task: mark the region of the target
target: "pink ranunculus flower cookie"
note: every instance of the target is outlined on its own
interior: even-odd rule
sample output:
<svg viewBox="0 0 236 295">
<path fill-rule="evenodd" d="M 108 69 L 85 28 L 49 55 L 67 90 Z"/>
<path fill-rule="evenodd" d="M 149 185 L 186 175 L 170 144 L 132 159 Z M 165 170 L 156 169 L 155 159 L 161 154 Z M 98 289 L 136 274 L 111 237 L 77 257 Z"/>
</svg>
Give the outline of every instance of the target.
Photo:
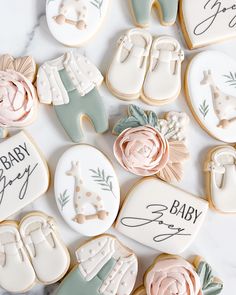
<svg viewBox="0 0 236 295">
<path fill-rule="evenodd" d="M 165 138 L 158 130 L 153 127 L 149 125 L 145 125 L 134 128 L 128 128 L 121 133 L 116 140 L 114 144 L 114 153 L 116 158 L 121 165 L 127 170 L 137 175 L 144 176 L 150 176 L 156 174 L 165 167 L 169 159 L 169 143 Z"/>
<path fill-rule="evenodd" d="M 19 72 L 12 70 L 8 70 L 4 71 L 0 71 L 0 127 L 21 127 L 30 124 L 34 120 L 37 109 L 37 105 L 38 103 L 35 89 L 31 81 Z"/>
</svg>

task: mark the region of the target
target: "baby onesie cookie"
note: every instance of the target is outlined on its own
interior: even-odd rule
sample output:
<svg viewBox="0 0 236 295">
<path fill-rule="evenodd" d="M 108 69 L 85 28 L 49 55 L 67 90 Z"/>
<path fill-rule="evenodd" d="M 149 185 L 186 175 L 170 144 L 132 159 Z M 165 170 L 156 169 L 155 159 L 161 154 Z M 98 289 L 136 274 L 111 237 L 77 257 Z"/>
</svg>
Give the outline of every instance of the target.
<svg viewBox="0 0 236 295">
<path fill-rule="evenodd" d="M 235 0 L 223 0 L 219 1 L 211 0 L 180 0 L 180 21 L 184 36 L 187 44 L 190 49 L 192 49 L 204 46 L 231 38 L 236 37 L 235 26 Z"/>
<path fill-rule="evenodd" d="M 49 29 L 56 40 L 68 46 L 74 47 L 79 46 L 87 41 L 93 37 L 93 36 L 101 26 L 107 14 L 110 0 L 47 0 L 46 5 L 46 13 L 47 21 Z"/>
<path fill-rule="evenodd" d="M 223 288 L 223 283 L 217 278 L 213 274 L 211 266 L 199 256 L 196 256 L 193 263 L 190 263 L 181 257 L 171 255 L 163 254 L 158 256 L 151 267 L 146 272 L 144 276 L 144 284 L 135 291 L 132 295 L 144 295 L 151 294 L 149 295 L 170 294 L 197 295 L 213 295 L 220 294 Z"/>
<path fill-rule="evenodd" d="M 108 235 L 102 235 L 93 239 L 92 239 L 82 246 L 76 251 L 76 255 L 78 263 L 62 282 L 55 294 L 58 295 L 77 295 L 79 290 L 82 294 L 99 295 L 116 294 L 118 295 L 131 294 L 136 280 L 138 265 L 137 257 L 134 253 L 119 242 L 115 237 Z"/>
<path fill-rule="evenodd" d="M 121 166 L 126 170 L 136 175 L 143 176 L 148 176 L 155 175 L 168 182 L 180 181 L 183 175 L 183 162 L 190 156 L 185 141 L 186 127 L 189 120 L 188 116 L 184 113 L 174 112 L 170 112 L 166 114 L 164 119 L 159 119 L 154 111 L 145 111 L 135 105 L 130 105 L 128 109 L 128 116 L 121 120 L 114 126 L 113 131 L 114 134 L 118 135 L 113 147 L 115 157 Z"/>
<path fill-rule="evenodd" d="M 106 78 L 107 85 L 113 94 L 122 99 L 127 100 L 133 100 L 140 97 L 145 102 L 151 105 L 160 105 L 169 103 L 178 97 L 181 89 L 181 65 L 184 58 L 184 53 L 180 46 L 179 42 L 175 39 L 169 36 L 164 36 L 153 38 L 150 33 L 143 29 L 137 28 L 128 30 L 124 35 L 120 37 L 115 55 L 107 73 Z"/>
<path fill-rule="evenodd" d="M 168 184 L 153 177 L 149 177 L 143 179 L 136 184 L 134 186 L 128 194 L 117 219 L 115 227 L 120 232 L 132 239 L 147 246 L 160 251 L 164 251 L 171 254 L 177 254 L 181 253 L 187 249 L 196 237 L 205 219 L 208 209 L 208 202 L 193 195 Z"/>
<path fill-rule="evenodd" d="M 22 127 L 26 126 L 30 124 L 35 120 L 37 112 L 38 101 L 35 88 L 32 83 L 34 82 L 36 74 L 36 64 L 33 58 L 29 56 L 14 59 L 11 55 L 0 55 L 0 123 L 1 131 L 0 138 L 6 137 L 7 133 L 5 128 L 16 127 Z"/>
<path fill-rule="evenodd" d="M 111 163 L 105 155 L 94 147 L 82 143 L 71 148 L 64 153 L 60 159 L 57 165 L 54 184 L 55 188 L 55 196 L 58 208 L 62 216 L 71 228 L 83 235 L 88 236 L 95 236 L 103 233 L 111 227 L 117 215 L 120 202 L 120 190 L 118 181 L 113 167 Z"/>
<path fill-rule="evenodd" d="M 216 51 L 204 51 L 195 56 L 189 64 L 185 77 L 185 88 L 187 100 L 191 110 L 194 116 L 202 128 L 215 138 L 225 142 L 232 143 L 236 142 L 236 135 L 235 131 L 236 125 L 236 91 L 235 84 L 236 62 L 235 60 L 223 53 Z"/>
<path fill-rule="evenodd" d="M 160 18 L 160 21 L 162 25 L 169 26 L 174 24 L 176 20 L 178 8 L 178 0 L 129 0 L 136 25 L 142 27 L 146 27 L 149 25 L 149 21 L 152 8 L 155 6 L 158 10 Z"/>
<path fill-rule="evenodd" d="M 204 171 L 206 176 L 206 191 L 211 207 L 216 210 L 223 213 L 236 213 L 236 200 L 235 196 L 236 174 L 236 151 L 234 147 L 230 146 L 219 146 L 209 151 L 206 159 L 204 167 Z"/>
<path fill-rule="evenodd" d="M 103 81 L 103 77 L 100 72 L 86 57 L 81 55 L 77 52 L 68 52 L 58 58 L 45 63 L 39 68 L 37 83 L 37 89 L 40 101 L 41 102 L 47 104 L 53 104 L 57 116 L 68 135 L 72 141 L 77 142 L 83 140 L 82 119 L 84 116 L 89 118 L 93 125 L 97 133 L 105 133 L 108 129 L 108 117 L 105 106 L 97 89 Z"/>
<path fill-rule="evenodd" d="M 0 144 L 0 221 L 4 220 L 11 215 L 15 213 L 36 199 L 47 191 L 49 184 L 49 173 L 46 161 L 42 157 L 40 152 L 25 132 L 22 131 L 17 134 L 4 141 Z"/>
<path fill-rule="evenodd" d="M 16 222 L 10 221 L 6 221 L 0 224 L 0 242 L 1 246 L 0 255 L 0 286 L 6 290 L 13 293 L 24 293 L 32 288 L 36 282 L 36 281 L 42 284 L 51 284 L 61 279 L 68 270 L 70 262 L 70 258 L 68 250 L 60 239 L 56 229 L 54 220 L 50 217 L 41 212 L 33 212 L 24 217 L 19 224 Z M 14 278 L 14 285 L 12 282 L 12 278 Z"/>
</svg>

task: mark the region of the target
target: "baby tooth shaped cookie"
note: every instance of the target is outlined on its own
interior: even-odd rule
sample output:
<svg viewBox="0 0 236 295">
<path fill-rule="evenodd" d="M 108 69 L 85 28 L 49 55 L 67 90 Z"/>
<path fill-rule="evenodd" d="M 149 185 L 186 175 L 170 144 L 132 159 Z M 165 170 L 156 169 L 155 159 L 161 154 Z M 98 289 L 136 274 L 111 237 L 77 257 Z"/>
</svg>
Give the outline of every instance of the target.
<svg viewBox="0 0 236 295">
<path fill-rule="evenodd" d="M 185 79 L 185 86 L 187 101 L 194 116 L 202 128 L 215 138 L 225 142 L 232 143 L 236 142 L 236 135 L 235 131 L 236 125 L 236 90 L 235 86 L 236 68 L 236 61 L 227 55 L 217 51 L 205 51 L 195 56 L 190 63 L 186 72 Z"/>
<path fill-rule="evenodd" d="M 180 16 L 181 26 L 187 43 L 190 49 L 196 48 L 204 46 L 231 38 L 236 37 L 235 26 L 235 0 L 224 0 L 220 1 L 210 0 L 180 0 Z"/>
<path fill-rule="evenodd" d="M 21 132 L 0 143 L 0 182 L 1 186 L 0 197 L 0 222 L 24 207 L 46 192 L 49 184 L 49 173 L 47 164 L 36 147 L 25 132 L 21 131 Z"/>
<path fill-rule="evenodd" d="M 101 295 L 114 294 L 118 295 L 131 294 L 136 280 L 138 265 L 137 257 L 134 253 L 119 242 L 115 237 L 108 235 L 102 235 L 93 239 L 92 239 L 82 246 L 76 251 L 76 256 L 79 264 L 68 274 L 61 284 L 56 292 L 56 295 L 77 295 L 78 293 L 93 295 Z"/>
<path fill-rule="evenodd" d="M 205 201 L 155 178 L 145 178 L 137 183 L 131 190 L 128 195 L 119 214 L 116 224 L 116 229 L 125 235 L 145 245 L 160 251 L 164 251 L 171 254 L 179 254 L 189 247 L 197 235 L 205 219 L 208 209 L 208 202 Z"/>
<path fill-rule="evenodd" d="M 107 13 L 110 0 L 93 0 L 89 1 L 85 0 L 46 0 L 46 12 L 47 22 L 50 30 L 54 38 L 65 45 L 73 47 L 79 46 L 84 43 L 88 41 L 95 34 L 102 24 L 105 18 Z"/>
<path fill-rule="evenodd" d="M 225 213 L 236 213 L 236 198 L 235 194 L 236 180 L 236 151 L 234 147 L 230 146 L 220 146 L 213 149 L 208 153 L 204 169 L 206 177 L 206 192 L 210 203 L 213 208 L 218 211 Z"/>
<path fill-rule="evenodd" d="M 89 145 L 82 144 L 72 147 L 63 154 L 58 163 L 55 174 L 55 196 L 58 208 L 63 217 L 70 227 L 81 234 L 87 236 L 95 236 L 103 233 L 111 227 L 115 219 L 118 212 L 120 200 L 120 191 L 119 184 L 113 166 L 104 154 L 95 148 Z"/>
</svg>

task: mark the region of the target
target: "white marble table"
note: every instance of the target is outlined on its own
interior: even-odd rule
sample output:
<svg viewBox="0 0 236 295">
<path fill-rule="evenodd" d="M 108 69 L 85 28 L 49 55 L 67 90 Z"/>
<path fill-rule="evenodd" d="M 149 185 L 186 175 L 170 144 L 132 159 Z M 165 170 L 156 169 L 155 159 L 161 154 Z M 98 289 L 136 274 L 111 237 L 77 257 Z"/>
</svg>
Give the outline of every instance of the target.
<svg viewBox="0 0 236 295">
<path fill-rule="evenodd" d="M 67 49 L 54 40 L 48 30 L 45 18 L 45 0 L 0 0 L 0 54 L 8 53 L 14 56 L 18 56 L 31 54 L 39 64 L 62 53 Z M 236 216 L 223 216 L 210 211 L 207 219 L 196 240 L 184 255 L 186 257 L 197 254 L 205 257 L 225 283 L 223 295 L 235 295 L 236 271 Z M 55 217 L 59 225 L 60 230 L 65 241 L 70 249 L 72 258 L 75 250 L 85 238 L 80 236 L 71 230 L 63 221 L 56 207 L 53 191 L 53 179 L 55 166 L 60 156 L 71 144 L 56 118 L 53 109 L 49 106 L 41 105 L 38 120 L 27 129 L 33 136 L 45 155 L 50 167 L 52 178 L 51 186 L 48 192 L 13 218 L 17 218 L 32 210 L 42 210 Z M 178 186 L 199 196 L 204 196 L 204 186 L 202 168 L 204 156 L 209 147 L 219 144 L 218 142 L 207 135 L 194 120 L 188 108 L 182 93 L 176 103 L 166 106 L 153 109 L 160 113 L 171 110 L 179 110 L 186 111 L 191 119 L 189 131 L 189 145 L 191 153 L 191 160 L 185 165 L 185 177 Z M 120 33 L 132 26 L 131 17 L 127 6 L 127 0 L 111 0 L 111 9 L 101 30 L 85 47 L 79 50 L 84 53 L 105 73 L 113 54 L 116 41 Z M 102 136 L 95 134 L 89 125 L 86 142 L 93 144 L 104 151 L 112 160 L 119 177 L 123 199 L 126 193 L 137 178 L 125 172 L 116 162 L 112 153 L 112 146 L 114 139 L 110 132 Z M 137 285 L 139 285 L 145 270 L 159 253 L 142 246 L 111 229 L 110 232 L 116 235 L 126 244 L 136 252 L 139 258 L 139 273 Z M 127 104 L 112 96 L 104 84 L 101 91 L 108 108 L 111 119 L 111 126 L 124 113 Z M 161 27 L 157 18 L 153 15 L 150 30 L 154 35 L 170 34 L 178 38 L 185 48 L 187 57 L 184 65 L 184 69 L 191 56 L 195 53 L 187 50 L 178 24 L 170 28 Z M 236 41 L 229 41 L 211 47 L 227 53 L 236 58 Z M 35 287 L 30 294 L 51 294 L 50 290 L 40 291 L 41 287 Z M 4 292 L 0 294 L 9 294 Z M 137 101 L 140 105 L 144 105 Z"/>
</svg>

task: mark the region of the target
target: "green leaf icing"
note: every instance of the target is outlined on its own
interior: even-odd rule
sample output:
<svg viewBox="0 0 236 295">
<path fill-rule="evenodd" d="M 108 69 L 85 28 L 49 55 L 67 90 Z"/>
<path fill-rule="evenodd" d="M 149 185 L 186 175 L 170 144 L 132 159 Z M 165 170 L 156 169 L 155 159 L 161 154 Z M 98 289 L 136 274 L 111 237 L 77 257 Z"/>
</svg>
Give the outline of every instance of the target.
<svg viewBox="0 0 236 295">
<path fill-rule="evenodd" d="M 66 205 L 70 200 L 70 196 L 68 195 L 67 194 L 67 190 L 66 190 L 62 193 L 61 193 L 58 199 L 59 205 L 60 203 L 61 211 L 63 211 L 63 210 Z"/>
<path fill-rule="evenodd" d="M 226 81 L 225 83 L 229 84 L 229 86 L 232 86 L 236 88 L 236 71 L 235 73 L 229 72 L 229 74 L 225 75 L 222 76 L 228 79 Z"/>
<path fill-rule="evenodd" d="M 99 10 L 100 16 L 101 18 L 101 11 L 103 3 L 104 0 L 93 0 L 89 2 L 91 3 L 91 4 Z"/>
<path fill-rule="evenodd" d="M 89 169 L 90 173 L 91 171 L 93 175 L 92 176 L 93 180 L 100 186 L 103 191 L 107 191 L 111 192 L 114 197 L 116 198 L 116 197 L 113 191 L 113 184 L 111 180 L 113 177 L 114 176 L 106 175 L 104 169 L 97 168 L 97 170 L 91 169 Z"/>
<path fill-rule="evenodd" d="M 199 110 L 202 115 L 204 118 L 205 119 L 209 111 L 209 106 L 206 101 L 205 99 L 202 104 L 199 106 Z"/>
<path fill-rule="evenodd" d="M 201 261 L 197 269 L 197 273 L 199 276 L 201 283 L 202 287 L 202 291 L 204 295 L 215 295 L 220 294 L 223 288 L 223 283 L 217 280 L 216 279 L 213 275 L 211 266 L 206 262 L 205 261 Z"/>
</svg>

